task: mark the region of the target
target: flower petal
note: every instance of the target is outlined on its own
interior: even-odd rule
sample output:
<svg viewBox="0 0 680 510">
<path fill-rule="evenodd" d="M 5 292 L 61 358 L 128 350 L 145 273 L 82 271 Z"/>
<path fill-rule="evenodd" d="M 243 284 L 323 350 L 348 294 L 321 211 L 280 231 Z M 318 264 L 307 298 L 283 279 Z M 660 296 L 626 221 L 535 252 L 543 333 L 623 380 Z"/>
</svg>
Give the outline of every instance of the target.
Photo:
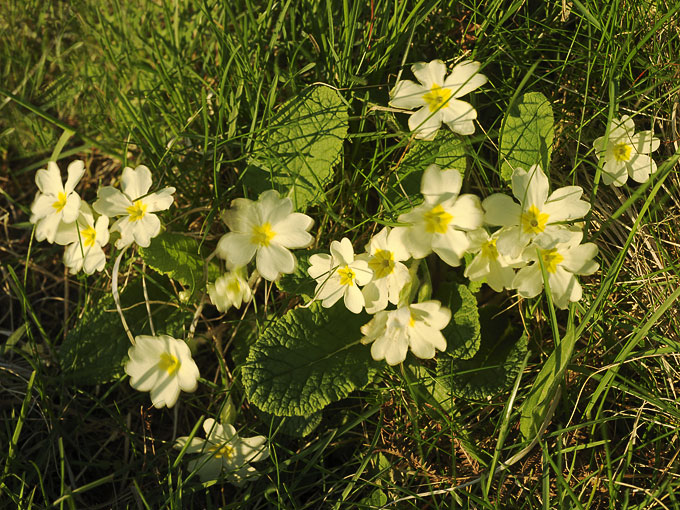
<svg viewBox="0 0 680 510">
<path fill-rule="evenodd" d="M 77 160 L 70 163 L 67 169 L 68 176 L 66 182 L 64 186 L 64 191 L 67 195 L 71 193 L 82 177 L 85 170 L 83 161 Z"/>
<path fill-rule="evenodd" d="M 495 193 L 483 200 L 481 204 L 484 211 L 484 223 L 494 226 L 510 226 L 519 224 L 521 215 L 521 206 L 514 201 L 510 196 L 499 193 Z"/>
<path fill-rule="evenodd" d="M 584 217 L 590 209 L 590 203 L 579 199 L 583 193 L 583 189 L 578 186 L 567 186 L 555 190 L 548 198 L 543 208 L 542 212 L 549 215 L 549 223 L 568 221 Z"/>
<path fill-rule="evenodd" d="M 94 210 L 100 214 L 112 217 L 128 214 L 127 209 L 134 204 L 119 190 L 110 186 L 106 186 L 99 189 L 97 195 L 97 199 L 93 205 Z"/>
<path fill-rule="evenodd" d="M 603 167 L 602 176 L 603 184 L 610 185 L 612 184 L 617 187 L 621 187 L 626 183 L 628 176 L 627 166 L 625 162 L 612 159 L 607 159 Z"/>
<path fill-rule="evenodd" d="M 256 266 L 258 271 L 263 278 L 270 281 L 276 280 L 281 273 L 288 274 L 294 272 L 296 264 L 296 259 L 292 253 L 287 249 L 273 243 L 268 246 L 262 247 L 258 250 L 256 258 Z"/>
<path fill-rule="evenodd" d="M 122 191 L 129 199 L 133 201 L 145 195 L 146 195 L 152 184 L 151 171 L 144 165 L 140 165 L 133 169 L 129 167 L 125 167 L 122 174 L 121 183 L 121 187 Z"/>
<path fill-rule="evenodd" d="M 464 194 L 459 196 L 455 203 L 450 209 L 450 213 L 453 217 L 451 224 L 460 229 L 465 230 L 473 230 L 479 228 L 482 224 L 484 215 L 479 198 L 475 195 L 469 194 Z"/>
<path fill-rule="evenodd" d="M 365 302 L 363 295 L 359 289 L 356 285 L 346 287 L 348 288 L 345 290 L 344 299 L 344 303 L 348 310 L 355 314 L 359 314 L 364 307 Z"/>
<path fill-rule="evenodd" d="M 64 188 L 61 180 L 61 176 L 59 168 L 56 162 L 50 161 L 48 163 L 47 169 L 41 169 L 36 172 L 35 179 L 36 185 L 42 193 L 56 196 L 59 192 L 64 192 Z"/>
<path fill-rule="evenodd" d="M 411 110 L 424 106 L 426 103 L 423 97 L 430 90 L 410 80 L 400 80 L 395 86 L 390 93 L 390 106 Z"/>
<path fill-rule="evenodd" d="M 598 252 L 598 247 L 593 243 L 585 243 L 563 252 L 564 259 L 560 265 L 568 271 L 575 274 L 586 275 L 592 274 L 599 269 L 599 264 L 593 260 L 596 256 Z"/>
<path fill-rule="evenodd" d="M 525 210 L 534 205 L 541 211 L 548 196 L 549 184 L 548 178 L 539 165 L 533 165 L 527 172 L 521 168 L 516 168 L 512 176 L 512 190 L 515 197 L 522 205 L 522 209 Z"/>
<path fill-rule="evenodd" d="M 631 137 L 631 142 L 633 146 L 635 151 L 639 154 L 649 154 L 655 151 L 659 148 L 660 144 L 660 140 L 658 138 L 654 137 L 651 131 L 643 131 Z"/>
<path fill-rule="evenodd" d="M 156 212 L 166 210 L 172 205 L 174 198 L 172 195 L 175 191 L 175 187 L 166 187 L 159 191 L 151 194 L 143 198 L 142 202 L 148 207 L 147 212 Z"/>
<path fill-rule="evenodd" d="M 656 164 L 650 156 L 643 154 L 639 154 L 631 159 L 629 163 L 626 165 L 628 173 L 633 180 L 639 183 L 646 182 L 649 178 L 657 169 Z"/>
<path fill-rule="evenodd" d="M 425 198 L 425 200 L 434 203 L 439 199 L 444 197 L 449 198 L 455 197 L 459 194 L 462 184 L 462 178 L 460 172 L 454 169 L 442 170 L 437 164 L 432 164 L 427 167 L 423 174 L 421 182 L 421 193 Z"/>
<path fill-rule="evenodd" d="M 450 99 L 446 105 L 440 110 L 442 119 L 453 132 L 463 135 L 469 135 L 473 134 L 475 130 L 474 121 L 477 117 L 477 113 L 472 105 L 464 101 L 454 99 Z"/>
<path fill-rule="evenodd" d="M 453 267 L 459 266 L 462 258 L 469 245 L 467 237 L 463 232 L 451 229 L 444 234 L 435 234 L 432 238 L 432 250 L 446 263 Z"/>
<path fill-rule="evenodd" d="M 434 112 L 431 112 L 428 107 L 424 107 L 410 115 L 408 122 L 409 128 L 417 139 L 430 140 L 434 139 L 436 133 L 441 126 L 442 118 L 442 109 Z"/>
<path fill-rule="evenodd" d="M 35 236 L 37 241 L 47 240 L 50 244 L 54 242 L 60 221 L 60 214 L 52 214 L 38 221 L 36 225 Z"/>
<path fill-rule="evenodd" d="M 291 213 L 284 219 L 271 226 L 276 233 L 276 235 L 273 241 L 287 248 L 293 249 L 304 248 L 308 246 L 313 242 L 313 238 L 308 232 L 314 222 L 312 218 L 302 213 Z"/>
<path fill-rule="evenodd" d="M 443 61 L 437 59 L 428 63 L 420 62 L 413 64 L 411 68 L 414 75 L 426 89 L 430 89 L 435 85 L 441 87 L 444 83 L 444 79 L 446 72 L 446 66 Z"/>
<path fill-rule="evenodd" d="M 221 237 L 218 243 L 216 250 L 218 255 L 234 267 L 239 267 L 244 266 L 250 262 L 255 254 L 257 249 L 256 245 L 251 242 L 251 235 L 242 233 L 230 232 Z"/>
<path fill-rule="evenodd" d="M 463 96 L 485 84 L 488 80 L 484 74 L 478 73 L 481 66 L 480 62 L 470 61 L 463 61 L 454 66 L 450 74 L 445 81 L 445 86 L 452 89 L 453 97 L 456 98 Z"/>
<path fill-rule="evenodd" d="M 518 271 L 513 279 L 512 288 L 517 289 L 519 295 L 526 298 L 532 298 L 540 294 L 543 289 L 543 280 L 541 271 L 537 262 L 533 264 L 523 268 Z"/>
</svg>

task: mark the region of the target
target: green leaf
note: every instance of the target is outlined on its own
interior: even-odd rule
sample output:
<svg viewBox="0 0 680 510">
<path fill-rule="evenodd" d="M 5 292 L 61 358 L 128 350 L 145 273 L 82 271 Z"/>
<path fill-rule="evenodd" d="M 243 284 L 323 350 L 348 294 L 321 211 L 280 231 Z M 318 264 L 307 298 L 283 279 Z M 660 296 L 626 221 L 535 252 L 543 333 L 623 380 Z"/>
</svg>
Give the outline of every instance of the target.
<svg viewBox="0 0 680 510">
<path fill-rule="evenodd" d="M 440 284 L 435 297 L 452 310 L 452 319 L 442 332 L 447 341 L 447 348 L 445 352 L 451 357 L 457 359 L 468 359 L 473 357 L 480 348 L 480 326 L 479 315 L 476 298 L 466 286 L 451 282 L 445 282 Z"/>
<path fill-rule="evenodd" d="M 457 169 L 463 176 L 466 170 L 467 162 L 464 143 L 463 139 L 457 135 L 448 131 L 439 133 L 436 139 L 432 141 L 414 140 L 405 157 L 394 173 L 390 175 L 386 187 L 385 196 L 391 205 L 390 209 L 395 213 L 403 212 L 412 206 L 414 198 L 420 196 L 420 186 L 423 172 L 430 164 L 436 164 L 443 169 Z"/>
<path fill-rule="evenodd" d="M 267 435 L 272 431 L 292 437 L 301 438 L 305 437 L 314 431 L 321 422 L 323 416 L 321 411 L 316 412 L 306 416 L 278 416 L 262 411 L 258 413 L 268 425 L 266 431 Z"/>
<path fill-rule="evenodd" d="M 128 350 L 131 346 L 120 320 L 111 293 L 105 293 L 83 315 L 69 332 L 59 351 L 62 369 L 65 376 L 82 385 L 90 385 L 109 382 L 118 378 L 123 374 L 123 366 Z M 190 324 L 192 313 L 165 302 L 169 300 L 169 290 L 147 278 L 147 288 L 150 305 L 156 333 L 182 338 L 184 330 Z M 137 280 L 128 285 L 121 293 L 121 306 L 133 335 L 151 334 L 141 281 Z"/>
<path fill-rule="evenodd" d="M 368 496 L 360 500 L 356 508 L 375 509 L 379 509 L 387 506 L 388 498 L 386 494 L 380 489 L 374 489 L 372 493 Z"/>
<path fill-rule="evenodd" d="M 513 322 L 506 315 L 500 314 L 501 308 L 488 306 L 480 309 L 481 339 L 479 350 L 473 358 L 466 360 L 459 360 L 449 356 L 438 357 L 437 372 L 440 382 L 448 386 L 452 394 L 458 397 L 473 400 L 484 400 L 497 394 L 510 386 L 516 377 L 519 366 L 527 350 L 527 339 L 522 330 L 514 326 Z"/>
<path fill-rule="evenodd" d="M 302 296 L 310 300 L 314 295 L 316 287 L 316 281 L 310 277 L 307 271 L 310 265 L 309 258 L 315 253 L 323 253 L 322 250 L 297 253 L 297 266 L 294 272 L 290 274 L 284 274 L 276 282 L 277 287 L 282 291 L 291 294 Z"/>
<path fill-rule="evenodd" d="M 534 164 L 540 164 L 544 171 L 548 171 L 554 136 L 554 121 L 552 108 L 549 101 L 543 94 L 536 92 L 531 92 L 523 95 L 511 106 L 504 119 L 500 143 L 501 175 L 503 179 L 510 180 L 514 169 L 520 167 L 527 170 Z"/>
<path fill-rule="evenodd" d="M 316 301 L 308 308 L 299 308 L 290 311 L 270 325 L 251 348 L 247 361 L 242 370 L 242 378 L 246 395 L 250 401 L 262 410 L 280 416 L 305 416 L 320 410 L 332 402 L 342 399 L 350 393 L 367 385 L 373 378 L 379 366 L 370 356 L 370 348 L 359 343 L 361 336 L 360 327 L 371 318 L 365 314 L 351 314 L 341 302 L 329 309 L 325 309 Z"/>
<path fill-rule="evenodd" d="M 575 344 L 576 338 L 571 328 L 560 341 L 556 348 L 546 361 L 538 375 L 522 407 L 520 423 L 520 431 L 525 439 L 531 440 L 537 435 L 560 382 L 571 357 Z"/>
<path fill-rule="evenodd" d="M 139 248 L 139 252 L 147 265 L 159 273 L 164 274 L 188 287 L 193 292 L 205 289 L 204 272 L 204 265 L 207 255 L 206 250 L 200 250 L 198 240 L 181 234 L 165 232 L 153 239 L 150 246 L 146 248 Z M 208 268 L 208 281 L 214 281 L 221 273 L 217 263 L 211 262 Z"/>
<path fill-rule="evenodd" d="M 292 199 L 297 210 L 302 210 L 322 200 L 324 189 L 332 180 L 334 165 L 339 161 L 343 144 L 348 128 L 348 114 L 346 105 L 338 92 L 326 86 L 314 86 L 286 103 L 267 124 L 262 134 L 255 139 L 249 166 L 244 177 L 244 183 L 258 193 L 272 187 Z"/>
</svg>

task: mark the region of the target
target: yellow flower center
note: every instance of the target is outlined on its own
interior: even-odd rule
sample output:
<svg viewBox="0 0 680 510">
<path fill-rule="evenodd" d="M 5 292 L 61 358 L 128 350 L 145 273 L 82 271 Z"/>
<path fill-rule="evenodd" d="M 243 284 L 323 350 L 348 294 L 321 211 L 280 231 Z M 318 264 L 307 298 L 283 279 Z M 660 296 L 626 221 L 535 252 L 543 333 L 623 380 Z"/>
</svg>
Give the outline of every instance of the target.
<svg viewBox="0 0 680 510">
<path fill-rule="evenodd" d="M 145 216 L 148 206 L 149 205 L 145 204 L 140 200 L 136 200 L 133 205 L 126 208 L 126 210 L 129 216 L 129 220 L 130 222 L 141 220 Z"/>
<path fill-rule="evenodd" d="M 207 450 L 216 458 L 222 458 L 224 457 L 228 459 L 233 455 L 233 449 L 231 446 L 224 444 L 226 445 L 218 445 L 212 446 Z"/>
<path fill-rule="evenodd" d="M 181 363 L 176 356 L 173 355 L 166 352 L 164 352 L 160 355 L 160 359 L 158 363 L 158 368 L 167 372 L 171 376 L 179 370 Z"/>
<path fill-rule="evenodd" d="M 534 204 L 526 212 L 522 213 L 521 222 L 524 232 L 528 234 L 538 234 L 544 231 L 550 215 L 541 212 Z"/>
<path fill-rule="evenodd" d="M 85 247 L 90 247 L 94 246 L 96 238 L 96 231 L 92 226 L 80 231 L 82 242 Z"/>
<path fill-rule="evenodd" d="M 354 281 L 356 277 L 355 273 L 347 264 L 346 266 L 337 270 L 340 277 L 340 284 L 350 286 L 354 285 Z"/>
<path fill-rule="evenodd" d="M 232 279 L 231 279 L 227 285 L 227 292 L 232 294 L 236 294 L 240 293 L 241 285 L 238 279 L 234 278 Z"/>
<path fill-rule="evenodd" d="M 57 200 L 52 204 L 52 206 L 57 212 L 61 212 L 66 205 L 67 201 L 67 197 L 65 193 L 63 192 L 59 192 L 57 196 Z"/>
<path fill-rule="evenodd" d="M 276 234 L 277 233 L 273 231 L 269 222 L 266 222 L 261 225 L 257 225 L 253 227 L 251 239 L 251 243 L 252 243 L 261 247 L 267 247 Z"/>
<path fill-rule="evenodd" d="M 414 327 L 416 320 L 412 313 L 410 316 L 409 323 L 409 327 Z"/>
<path fill-rule="evenodd" d="M 491 239 L 481 244 L 481 251 L 483 256 L 489 259 L 496 260 L 498 257 L 498 253 L 496 245 L 496 239 Z"/>
<path fill-rule="evenodd" d="M 556 248 L 548 250 L 541 250 L 541 255 L 543 262 L 545 268 L 547 272 L 552 273 L 556 272 L 557 265 L 561 263 L 565 259 L 562 255 L 558 253 Z"/>
<path fill-rule="evenodd" d="M 441 87 L 435 83 L 432 87 L 429 92 L 425 93 L 422 97 L 426 104 L 429 108 L 430 112 L 434 112 L 438 110 L 442 105 L 448 101 L 452 94 L 452 92 L 450 89 Z"/>
<path fill-rule="evenodd" d="M 622 161 L 626 162 L 630 160 L 632 151 L 632 146 L 624 143 L 620 143 L 614 146 L 613 152 L 614 158 L 618 161 Z"/>
<path fill-rule="evenodd" d="M 375 254 L 371 258 L 368 263 L 370 269 L 373 271 L 375 279 L 379 279 L 387 276 L 393 272 L 395 266 L 394 257 L 391 251 L 387 250 L 377 250 Z"/>
<path fill-rule="evenodd" d="M 453 216 L 445 211 L 441 205 L 438 205 L 423 215 L 425 222 L 425 228 L 428 233 L 437 233 L 442 234 L 446 233 L 449 224 L 452 220 Z"/>
</svg>

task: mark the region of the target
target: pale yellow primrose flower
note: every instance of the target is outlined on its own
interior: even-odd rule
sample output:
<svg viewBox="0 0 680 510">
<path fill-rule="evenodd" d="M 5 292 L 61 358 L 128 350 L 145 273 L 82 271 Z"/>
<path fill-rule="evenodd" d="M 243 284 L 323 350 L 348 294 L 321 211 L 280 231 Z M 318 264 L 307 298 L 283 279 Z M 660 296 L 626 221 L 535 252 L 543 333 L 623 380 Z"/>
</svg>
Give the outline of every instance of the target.
<svg viewBox="0 0 680 510">
<path fill-rule="evenodd" d="M 373 274 L 372 280 L 361 290 L 365 300 L 366 313 L 373 314 L 387 307 L 388 301 L 394 305 L 398 304 L 401 290 L 410 280 L 410 274 L 408 268 L 401 262 L 410 258 L 410 254 L 403 241 L 406 229 L 392 229 L 385 227 L 377 234 L 373 236 L 366 247 L 366 253 L 360 255 L 356 258 L 366 261 Z"/>
<path fill-rule="evenodd" d="M 512 192 L 519 204 L 510 197 L 499 193 L 491 195 L 481 202 L 484 210 L 484 222 L 489 225 L 504 227 L 499 234 L 496 246 L 499 252 L 511 258 L 518 258 L 526 246 L 533 240 L 545 237 L 567 239 L 569 235 L 562 222 L 581 218 L 590 210 L 590 204 L 580 199 L 584 191 L 578 186 L 568 186 L 557 189 L 549 195 L 549 180 L 539 165 L 534 165 L 527 171 L 521 168 L 515 169 L 512 176 Z"/>
<path fill-rule="evenodd" d="M 414 355 L 422 359 L 429 359 L 434 357 L 436 350 L 444 351 L 448 343 L 440 331 L 450 322 L 451 312 L 448 308 L 442 307 L 439 301 L 433 300 L 404 306 L 395 310 L 378 312 L 372 320 L 360 328 L 364 336 L 360 341 L 365 344 L 372 343 L 371 354 L 374 360 L 378 361 L 384 359 L 390 365 L 395 365 L 404 361 L 409 347 Z"/>
<path fill-rule="evenodd" d="M 111 231 L 119 231 L 121 236 L 116 243 L 116 247 L 121 249 L 135 242 L 141 247 L 148 247 L 152 239 L 160 233 L 161 225 L 159 218 L 153 213 L 168 209 L 172 204 L 174 199 L 172 195 L 175 191 L 175 187 L 167 187 L 155 193 L 148 193 L 152 184 L 151 173 L 148 167 L 141 165 L 133 169 L 127 166 L 123 171 L 121 182 L 122 192 L 114 187 L 106 186 L 99 189 L 98 198 L 93 205 L 94 210 L 103 215 L 111 217 L 122 216 L 111 226 Z"/>
<path fill-rule="evenodd" d="M 276 190 L 269 190 L 262 193 L 256 202 L 243 198 L 233 200 L 230 209 L 224 212 L 222 218 L 231 231 L 221 237 L 217 247 L 217 254 L 224 259 L 231 268 L 246 266 L 256 256 L 256 268 L 264 279 L 274 281 L 282 274 L 294 273 L 297 260 L 290 250 L 309 246 L 314 241 L 308 230 L 313 226 L 313 219 L 304 214 L 293 212 L 293 204 L 290 198 L 281 198 Z"/>
<path fill-rule="evenodd" d="M 487 77 L 479 72 L 480 63 L 472 61 L 464 61 L 454 66 L 450 75 L 445 80 L 446 66 L 441 60 L 435 60 L 428 63 L 418 62 L 412 66 L 412 71 L 421 84 L 408 80 L 399 81 L 391 92 L 389 104 L 394 107 L 412 110 L 420 108 L 408 118 L 409 127 L 418 139 L 433 140 L 443 121 L 451 130 L 462 135 L 474 134 L 475 128 L 473 121 L 477 118 L 477 112 L 469 103 L 457 99 L 487 83 Z"/>
<path fill-rule="evenodd" d="M 495 292 L 500 292 L 504 289 L 510 289 L 515 275 L 515 268 L 526 265 L 526 261 L 519 259 L 512 259 L 499 253 L 496 245 L 500 230 L 490 235 L 485 229 L 482 228 L 468 233 L 470 244 L 468 251 L 477 254 L 465 269 L 464 276 L 471 281 L 485 281 Z"/>
<path fill-rule="evenodd" d="M 635 134 L 635 125 L 630 116 L 625 115 L 612 120 L 612 127 L 606 140 L 602 137 L 597 138 L 594 142 L 597 159 L 605 159 L 602 175 L 602 179 L 604 184 L 620 187 L 626 182 L 629 176 L 635 181 L 641 183 L 646 182 L 657 169 L 656 163 L 648 154 L 657 150 L 660 145 L 660 140 L 652 135 L 652 131 L 645 131 Z"/>
<path fill-rule="evenodd" d="M 339 242 L 334 240 L 330 246 L 330 254 L 314 254 L 309 258 L 310 266 L 308 270 L 309 275 L 317 281 L 315 293 L 315 299 L 321 300 L 323 307 L 328 308 L 332 306 L 342 297 L 345 305 L 352 313 L 359 314 L 365 305 L 365 299 L 359 287 L 367 284 L 371 279 L 373 274 L 366 260 L 355 259 L 353 247 L 349 238 L 344 238 Z"/>
<path fill-rule="evenodd" d="M 249 438 L 240 438 L 232 424 L 221 425 L 211 418 L 204 420 L 203 426 L 206 436 L 205 440 L 194 436 L 189 443 L 189 437 L 185 436 L 177 438 L 174 448 L 181 449 L 188 443 L 186 453 L 199 453 L 202 457 L 190 461 L 188 465 L 189 470 L 196 471 L 203 482 L 216 480 L 222 475 L 235 484 L 240 486 L 246 481 L 257 477 L 258 473 L 249 463 L 264 460 L 269 457 L 269 451 L 266 445 L 266 438 L 262 435 Z"/>
<path fill-rule="evenodd" d="M 575 275 L 590 275 L 599 269 L 599 264 L 592 260 L 598 253 L 598 247 L 593 243 L 580 244 L 584 234 L 577 230 L 569 230 L 566 242 L 548 242 L 548 244 L 539 244 L 538 240 L 527 247 L 523 253 L 523 257 L 532 264 L 519 270 L 515 276 L 512 287 L 517 289 L 520 296 L 527 298 L 532 298 L 538 295 L 543 289 L 544 283 L 540 265 L 538 261 L 540 257 L 548 277 L 548 281 L 555 306 L 561 309 L 566 309 L 569 303 L 579 301 L 582 296 L 582 289 Z"/>
<path fill-rule="evenodd" d="M 80 213 L 77 220 L 71 223 L 60 223 L 55 237 L 55 243 L 67 246 L 64 255 L 64 263 L 73 275 L 83 269 L 86 274 L 92 274 L 96 271 L 101 271 L 105 267 L 106 257 L 102 248 L 109 242 L 109 232 L 108 228 L 109 218 L 102 215 L 95 222 L 91 207 L 85 202 L 81 201 Z"/>
<path fill-rule="evenodd" d="M 142 335 L 135 337 L 135 345 L 128 350 L 129 359 L 125 366 L 125 371 L 130 377 L 130 385 L 139 391 L 150 391 L 152 402 L 155 408 L 172 407 L 176 402 L 181 390 L 188 392 L 196 391 L 199 374 L 198 368 L 192 357 L 189 348 L 185 342 L 166 335 L 153 336 Z"/>
<path fill-rule="evenodd" d="M 405 244 L 413 258 L 420 259 L 434 251 L 444 262 L 454 267 L 460 265 L 461 259 L 470 245 L 466 232 L 479 228 L 482 223 L 483 213 L 478 196 L 470 194 L 459 195 L 462 184 L 462 177 L 456 169 L 442 170 L 436 165 L 430 165 L 423 174 L 421 185 L 421 192 L 424 197 L 424 202 L 407 213 L 400 215 L 398 221 L 409 225 L 403 238 Z"/>
<path fill-rule="evenodd" d="M 73 190 L 81 178 L 85 169 L 83 161 L 72 161 L 67 168 L 68 175 L 66 183 L 62 183 L 60 172 L 56 162 L 50 160 L 46 169 L 41 169 L 36 172 L 35 181 L 39 189 L 31 206 L 30 222 L 36 224 L 36 240 L 40 241 L 45 240 L 53 244 L 60 222 L 69 223 L 75 222 L 79 213 L 81 200 L 78 194 Z"/>
<path fill-rule="evenodd" d="M 241 268 L 225 273 L 217 278 L 215 282 L 207 285 L 207 290 L 212 302 L 220 312 L 226 312 L 232 305 L 239 309 L 243 303 L 251 301 L 252 296 L 252 292 L 247 280 L 244 276 L 244 272 L 245 268 Z"/>
</svg>

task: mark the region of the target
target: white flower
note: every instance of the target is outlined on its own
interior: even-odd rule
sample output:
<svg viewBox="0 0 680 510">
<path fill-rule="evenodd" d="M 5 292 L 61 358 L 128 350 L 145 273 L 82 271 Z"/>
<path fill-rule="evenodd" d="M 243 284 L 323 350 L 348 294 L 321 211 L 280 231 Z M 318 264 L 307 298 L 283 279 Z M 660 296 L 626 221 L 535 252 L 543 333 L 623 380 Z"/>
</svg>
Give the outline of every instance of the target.
<svg viewBox="0 0 680 510">
<path fill-rule="evenodd" d="M 518 258 L 523 250 L 533 239 L 545 237 L 565 239 L 569 236 L 564 226 L 558 223 L 581 218 L 590 210 L 590 204 L 580 199 L 584 191 L 578 186 L 569 186 L 558 189 L 549 195 L 549 180 L 538 164 L 526 171 L 520 168 L 515 169 L 512 176 L 512 191 L 519 204 L 510 197 L 499 193 L 487 197 L 482 203 L 485 212 L 484 219 L 485 224 L 504 227 L 498 237 L 497 246 L 499 252 L 512 258 Z"/>
<path fill-rule="evenodd" d="M 102 248 L 109 242 L 109 232 L 108 228 L 109 218 L 102 215 L 95 221 L 91 209 L 87 203 L 81 201 L 80 213 L 76 221 L 71 223 L 60 223 L 54 240 L 58 244 L 67 246 L 64 255 L 64 263 L 73 275 L 83 269 L 86 274 L 91 274 L 97 271 L 101 271 L 105 267 L 106 257 Z"/>
<path fill-rule="evenodd" d="M 203 482 L 216 480 L 222 475 L 237 485 L 242 485 L 246 480 L 255 478 L 258 474 L 255 468 L 249 465 L 250 462 L 256 462 L 269 458 L 269 452 L 266 445 L 266 439 L 263 435 L 247 438 L 239 437 L 234 427 L 230 424 L 221 425 L 211 418 L 204 420 L 203 426 L 206 436 L 206 440 L 195 437 L 189 442 L 189 437 L 185 436 L 177 438 L 174 448 L 181 449 L 188 443 L 186 453 L 198 453 L 202 456 L 189 462 L 188 467 L 192 472 L 196 471 Z"/>
<path fill-rule="evenodd" d="M 387 307 L 388 301 L 393 304 L 398 304 L 400 293 L 403 288 L 410 279 L 409 269 L 401 262 L 408 259 L 410 255 L 403 241 L 403 236 L 407 230 L 403 229 L 390 229 L 385 227 L 371 239 L 366 247 L 366 254 L 359 255 L 358 259 L 366 260 L 373 274 L 373 278 L 362 290 L 365 301 L 366 312 L 372 314 Z"/>
<path fill-rule="evenodd" d="M 536 242 L 526 248 L 523 255 L 532 264 L 519 270 L 515 276 L 512 287 L 517 289 L 520 296 L 527 298 L 535 297 L 542 291 L 544 283 L 540 266 L 538 261 L 540 256 L 548 277 L 548 281 L 555 306 L 561 309 L 567 308 L 569 302 L 575 302 L 580 300 L 582 296 L 582 289 L 575 275 L 588 275 L 594 273 L 599 268 L 599 264 L 592 260 L 598 253 L 598 247 L 592 243 L 580 244 L 583 237 L 582 231 L 568 231 L 568 236 L 565 242 L 554 242 L 544 245 L 540 245 Z"/>
<path fill-rule="evenodd" d="M 484 229 L 479 229 L 469 233 L 470 245 L 468 251 L 477 254 L 473 260 L 466 267 L 464 274 L 470 281 L 485 281 L 494 291 L 501 292 L 504 288 L 508 289 L 512 288 L 512 284 L 515 274 L 514 268 L 527 264 L 522 259 L 511 259 L 499 253 L 496 245 L 500 230 L 491 235 Z"/>
<path fill-rule="evenodd" d="M 462 184 L 462 178 L 457 170 L 442 170 L 436 165 L 430 165 L 424 172 L 421 185 L 421 192 L 424 197 L 424 202 L 407 213 L 398 216 L 399 222 L 410 224 L 404 237 L 404 243 L 413 257 L 417 259 L 425 257 L 433 251 L 450 266 L 460 266 L 462 256 L 468 248 L 469 241 L 465 231 L 475 230 L 482 225 L 483 212 L 478 197 L 470 194 L 458 195 Z"/>
<path fill-rule="evenodd" d="M 447 343 L 441 331 L 449 322 L 451 317 L 451 310 L 441 306 L 439 301 L 433 300 L 409 305 L 390 311 L 379 311 L 370 322 L 361 327 L 361 331 L 364 336 L 360 341 L 365 344 L 373 342 L 371 349 L 371 356 L 377 361 L 384 359 L 390 365 L 395 365 L 405 360 L 409 347 L 415 356 L 424 359 L 429 359 L 435 356 L 435 349 L 445 351 Z"/>
<path fill-rule="evenodd" d="M 621 118 L 612 120 L 612 128 L 607 139 L 600 137 L 593 141 L 597 158 L 605 160 L 602 176 L 604 183 L 616 186 L 622 186 L 627 180 L 629 175 L 635 181 L 641 183 L 646 182 L 657 169 L 656 163 L 648 154 L 657 150 L 660 144 L 660 140 L 652 135 L 652 131 L 644 131 L 634 135 L 635 125 L 630 116 L 625 115 Z"/>
<path fill-rule="evenodd" d="M 72 161 L 67 168 L 68 175 L 66 183 L 62 184 L 60 172 L 56 162 L 50 160 L 46 169 L 41 169 L 36 172 L 35 181 L 39 189 L 31 206 L 31 213 L 30 222 L 36 224 L 36 240 L 41 241 L 46 239 L 50 243 L 54 242 L 57 230 L 60 222 L 71 223 L 77 220 L 80 208 L 81 199 L 74 189 L 84 173 L 84 161 Z"/>
<path fill-rule="evenodd" d="M 153 405 L 157 408 L 174 406 L 181 390 L 188 392 L 196 391 L 199 374 L 198 368 L 193 360 L 189 348 L 185 342 L 166 335 L 153 336 L 142 335 L 135 337 L 135 345 L 128 350 L 129 359 L 125 366 L 125 371 L 130 377 L 130 383 L 132 387 L 140 391 L 150 391 Z"/>
<path fill-rule="evenodd" d="M 142 165 L 134 169 L 127 167 L 123 170 L 121 185 L 122 191 L 110 186 L 101 187 L 98 192 L 98 198 L 92 206 L 98 213 L 111 217 L 122 216 L 111 226 L 111 231 L 119 231 L 121 236 L 115 246 L 120 249 L 135 242 L 142 247 L 148 247 L 152 239 L 160 233 L 161 225 L 160 221 L 154 213 L 168 209 L 173 202 L 174 187 L 167 187 L 157 192 L 148 194 L 152 182 L 150 169 Z"/>
<path fill-rule="evenodd" d="M 256 255 L 256 268 L 264 279 L 272 281 L 277 279 L 281 273 L 291 273 L 295 271 L 296 259 L 289 249 L 303 248 L 309 246 L 314 241 L 308 230 L 313 226 L 313 220 L 305 214 L 293 212 L 293 204 L 290 198 L 281 198 L 276 190 L 269 190 L 262 193 L 256 202 L 241 197 L 232 201 L 231 208 L 223 214 L 223 219 L 231 231 L 223 236 L 218 243 L 217 250 L 218 255 L 226 260 L 230 267 L 241 267 L 247 265 Z"/>
<path fill-rule="evenodd" d="M 464 135 L 474 134 L 475 129 L 473 120 L 477 118 L 477 112 L 470 104 L 457 98 L 465 95 L 483 85 L 487 82 L 487 77 L 479 72 L 480 63 L 472 61 L 464 61 L 454 66 L 450 75 L 445 80 L 446 66 L 441 60 L 435 60 L 428 63 L 418 62 L 412 66 L 412 71 L 421 84 L 408 80 L 399 81 L 391 92 L 390 105 L 398 108 L 411 109 L 421 108 L 411 115 L 408 122 L 410 130 L 415 132 L 415 138 L 430 140 L 434 138 L 443 121 L 455 132 Z"/>
<path fill-rule="evenodd" d="M 364 296 L 358 287 L 367 284 L 371 279 L 372 273 L 366 260 L 355 260 L 353 246 L 348 238 L 344 238 L 339 242 L 334 240 L 330 246 L 330 254 L 314 254 L 309 258 L 310 266 L 308 270 L 309 275 L 317 281 L 315 293 L 315 299 L 322 300 L 322 306 L 327 308 L 332 306 L 342 297 L 347 308 L 354 313 L 360 313 L 365 304 Z"/>
<path fill-rule="evenodd" d="M 217 307 L 220 312 L 226 312 L 232 305 L 239 309 L 243 302 L 249 302 L 252 296 L 252 292 L 247 280 L 244 276 L 244 268 L 225 273 L 216 279 L 215 284 L 207 284 L 207 290 L 210 296 L 212 303 Z"/>
</svg>

